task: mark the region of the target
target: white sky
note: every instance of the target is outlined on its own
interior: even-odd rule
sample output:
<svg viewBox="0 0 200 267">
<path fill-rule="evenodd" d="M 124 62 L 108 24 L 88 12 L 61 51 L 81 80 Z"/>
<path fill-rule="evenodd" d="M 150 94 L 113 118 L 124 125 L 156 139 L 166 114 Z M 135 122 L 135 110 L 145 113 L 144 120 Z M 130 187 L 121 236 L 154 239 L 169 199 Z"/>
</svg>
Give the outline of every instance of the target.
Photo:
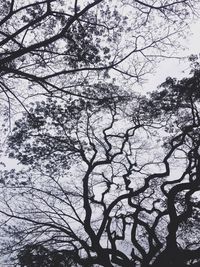
<svg viewBox="0 0 200 267">
<path fill-rule="evenodd" d="M 161 62 L 156 69 L 154 74 L 149 74 L 148 77 L 148 82 L 143 85 L 143 89 L 145 89 L 145 91 L 151 91 L 156 89 L 158 85 L 159 85 L 165 81 L 166 77 L 172 77 L 180 79 L 184 77 L 187 77 L 190 70 L 188 61 L 187 59 L 183 60 L 173 59 L 166 59 Z M 199 20 L 194 23 L 190 25 L 191 33 L 184 41 L 183 39 L 183 46 L 185 46 L 185 50 L 179 50 L 175 56 L 182 56 L 187 57 L 191 55 L 191 54 L 195 54 L 199 55 L 200 53 L 200 20 Z"/>
</svg>

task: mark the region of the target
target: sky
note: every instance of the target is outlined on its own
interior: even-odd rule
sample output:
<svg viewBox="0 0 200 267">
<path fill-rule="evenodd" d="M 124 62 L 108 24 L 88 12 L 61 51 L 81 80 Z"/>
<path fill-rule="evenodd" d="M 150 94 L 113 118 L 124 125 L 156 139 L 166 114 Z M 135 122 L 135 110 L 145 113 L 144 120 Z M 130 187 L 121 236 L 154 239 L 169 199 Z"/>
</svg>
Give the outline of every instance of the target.
<svg viewBox="0 0 200 267">
<path fill-rule="evenodd" d="M 154 74 L 149 74 L 147 78 L 147 82 L 143 85 L 143 89 L 146 91 L 151 91 L 156 89 L 158 85 L 159 85 L 165 81 L 166 77 L 172 77 L 180 79 L 188 76 L 190 70 L 189 65 L 187 58 L 189 55 L 194 54 L 200 55 L 200 19 L 199 19 L 191 25 L 190 26 L 191 33 L 187 35 L 187 38 L 183 40 L 183 45 L 186 49 L 180 49 L 174 56 L 186 57 L 186 58 L 181 60 L 177 59 L 166 59 L 161 62 L 157 67 L 155 70 Z"/>
</svg>

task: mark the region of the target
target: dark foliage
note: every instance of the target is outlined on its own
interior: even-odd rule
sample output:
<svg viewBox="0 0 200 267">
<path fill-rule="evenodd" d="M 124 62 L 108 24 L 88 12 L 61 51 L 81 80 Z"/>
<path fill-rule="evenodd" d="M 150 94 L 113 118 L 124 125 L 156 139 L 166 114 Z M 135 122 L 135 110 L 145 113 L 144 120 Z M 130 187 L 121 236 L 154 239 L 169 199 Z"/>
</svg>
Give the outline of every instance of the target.
<svg viewBox="0 0 200 267">
<path fill-rule="evenodd" d="M 21 267 L 74 267 L 78 265 L 74 262 L 73 255 L 73 251 L 63 251 L 65 250 L 59 251 L 51 251 L 47 249 L 41 245 L 26 245 L 21 251 L 18 255 L 19 263 Z"/>
</svg>

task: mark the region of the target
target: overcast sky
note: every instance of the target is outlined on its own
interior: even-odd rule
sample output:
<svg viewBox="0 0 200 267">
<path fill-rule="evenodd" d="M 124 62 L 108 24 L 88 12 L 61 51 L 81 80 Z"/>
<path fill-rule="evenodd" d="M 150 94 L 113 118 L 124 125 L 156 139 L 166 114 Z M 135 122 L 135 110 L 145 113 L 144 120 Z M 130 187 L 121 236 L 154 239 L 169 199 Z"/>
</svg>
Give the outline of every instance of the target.
<svg viewBox="0 0 200 267">
<path fill-rule="evenodd" d="M 148 77 L 148 81 L 143 86 L 144 90 L 150 91 L 156 89 L 158 85 L 165 81 L 166 77 L 174 77 L 179 79 L 183 77 L 187 77 L 190 69 L 189 68 L 189 64 L 187 59 L 183 60 L 173 59 L 166 59 L 160 63 L 156 69 L 154 75 L 150 74 Z M 187 39 L 183 40 L 183 45 L 185 46 L 185 50 L 180 49 L 175 56 L 183 56 L 187 57 L 192 54 L 196 54 L 199 55 L 200 51 L 200 20 L 190 25 L 191 33 L 192 34 L 188 34 Z"/>
</svg>

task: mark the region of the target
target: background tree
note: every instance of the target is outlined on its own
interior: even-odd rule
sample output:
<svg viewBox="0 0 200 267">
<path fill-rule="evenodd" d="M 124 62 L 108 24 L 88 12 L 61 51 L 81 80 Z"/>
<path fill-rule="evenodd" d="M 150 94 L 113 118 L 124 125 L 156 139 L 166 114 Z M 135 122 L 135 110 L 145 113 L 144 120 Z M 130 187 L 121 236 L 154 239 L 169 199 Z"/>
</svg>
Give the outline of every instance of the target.
<svg viewBox="0 0 200 267">
<path fill-rule="evenodd" d="M 26 245 L 42 244 L 47 251 L 72 251 L 77 263 L 82 266 L 150 266 L 155 267 L 168 266 L 175 267 L 198 266 L 200 253 L 199 234 L 199 173 L 200 169 L 199 106 L 199 76 L 198 63 L 191 76 L 180 81 L 168 78 L 158 91 L 152 93 L 149 98 L 133 95 L 131 99 L 114 101 L 94 102 L 84 100 L 62 101 L 50 100 L 36 103 L 24 117 L 16 122 L 16 126 L 9 140 L 9 155 L 18 159 L 26 167 L 20 172 L 13 171 L 2 173 L 1 204 L 2 224 L 7 237 L 1 241 L 13 255 Z"/>
</svg>

